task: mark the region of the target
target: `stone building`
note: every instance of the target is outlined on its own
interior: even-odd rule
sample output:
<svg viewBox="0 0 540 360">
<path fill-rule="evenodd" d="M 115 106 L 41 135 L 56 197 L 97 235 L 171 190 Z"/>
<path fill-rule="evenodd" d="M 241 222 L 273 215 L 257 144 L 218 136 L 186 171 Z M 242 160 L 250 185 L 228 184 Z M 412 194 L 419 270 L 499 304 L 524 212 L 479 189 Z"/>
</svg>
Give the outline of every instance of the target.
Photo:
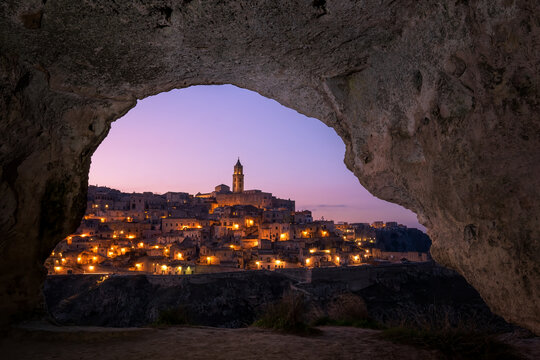
<svg viewBox="0 0 540 360">
<path fill-rule="evenodd" d="M 238 161 L 234 168 L 233 177 L 233 189 L 232 193 L 226 189 L 224 185 L 217 186 L 215 192 L 208 194 L 210 196 L 215 196 L 216 203 L 215 207 L 219 207 L 241 205 L 250 205 L 262 209 L 276 209 L 280 208 L 295 211 L 295 202 L 291 200 L 280 199 L 275 197 L 270 193 L 263 192 L 260 190 L 244 190 L 244 180 L 243 167 L 239 160 Z"/>
<path fill-rule="evenodd" d="M 233 180 L 233 193 L 242 193 L 244 190 L 244 180 L 243 167 L 238 157 L 238 160 L 234 167 Z"/>
</svg>

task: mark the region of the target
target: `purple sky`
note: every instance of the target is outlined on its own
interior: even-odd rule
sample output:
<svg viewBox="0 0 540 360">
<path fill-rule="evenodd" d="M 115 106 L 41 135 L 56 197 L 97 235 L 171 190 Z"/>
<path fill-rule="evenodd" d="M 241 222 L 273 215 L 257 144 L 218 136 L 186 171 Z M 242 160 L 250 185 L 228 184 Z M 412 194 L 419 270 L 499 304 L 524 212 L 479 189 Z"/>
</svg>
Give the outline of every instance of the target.
<svg viewBox="0 0 540 360">
<path fill-rule="evenodd" d="M 140 101 L 127 115 L 113 123 L 110 133 L 93 155 L 90 173 L 90 184 L 107 186 L 128 192 L 151 191 L 157 193 L 172 191 L 195 193 L 212 191 L 215 185 L 223 183 L 231 186 L 233 168 L 238 156 L 244 167 L 245 189 L 258 189 L 271 192 L 280 197 L 296 200 L 297 210 L 312 209 L 314 217 L 350 222 L 397 221 L 411 227 L 425 228 L 418 224 L 415 214 L 399 206 L 376 198 L 367 192 L 343 163 L 345 146 L 334 130 L 316 119 L 302 115 L 254 92 L 229 85 L 219 86 L 197 86 L 163 93 Z"/>
</svg>

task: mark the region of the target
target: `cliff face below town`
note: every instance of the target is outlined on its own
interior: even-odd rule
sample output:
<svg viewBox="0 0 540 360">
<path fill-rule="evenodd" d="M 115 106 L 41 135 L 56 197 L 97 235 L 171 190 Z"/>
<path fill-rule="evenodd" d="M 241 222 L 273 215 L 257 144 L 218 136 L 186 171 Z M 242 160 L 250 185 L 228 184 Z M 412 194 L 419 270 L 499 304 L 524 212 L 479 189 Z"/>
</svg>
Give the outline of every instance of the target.
<svg viewBox="0 0 540 360">
<path fill-rule="evenodd" d="M 432 317 L 431 310 L 456 319 L 475 319 L 491 329 L 507 330 L 512 327 L 492 313 L 475 290 L 457 273 L 430 263 L 417 264 L 313 269 L 285 269 L 278 272 L 258 271 L 182 276 L 158 276 L 150 275 L 116 276 L 84 275 L 50 276 L 46 280 L 44 290 L 48 311 L 54 322 L 65 325 L 106 326 L 122 327 L 147 325 L 156 322 L 163 312 L 177 309 L 190 324 L 233 328 L 251 325 L 267 306 L 278 301 L 287 293 L 301 294 L 306 304 L 305 312 L 311 314 L 313 320 L 324 315 L 333 302 L 345 293 L 360 296 L 366 305 L 370 316 L 382 322 L 405 321 L 407 317 Z"/>
<path fill-rule="evenodd" d="M 415 211 L 433 241 L 432 256 L 438 261 L 459 271 L 479 292 L 493 310 L 510 321 L 540 333 L 540 195 L 540 128 L 538 99 L 540 30 L 540 4 L 532 0 L 497 0 L 421 2 L 407 1 L 245 1 L 73 1 L 10 0 L 0 3 L 0 210 L 0 309 L 2 323 L 27 315 L 38 305 L 44 275 L 42 264 L 57 242 L 76 228 L 84 211 L 91 155 L 107 134 L 111 124 L 136 104 L 136 100 L 165 91 L 197 84 L 231 84 L 250 89 L 334 127 L 346 145 L 345 163 L 372 194 Z"/>
</svg>

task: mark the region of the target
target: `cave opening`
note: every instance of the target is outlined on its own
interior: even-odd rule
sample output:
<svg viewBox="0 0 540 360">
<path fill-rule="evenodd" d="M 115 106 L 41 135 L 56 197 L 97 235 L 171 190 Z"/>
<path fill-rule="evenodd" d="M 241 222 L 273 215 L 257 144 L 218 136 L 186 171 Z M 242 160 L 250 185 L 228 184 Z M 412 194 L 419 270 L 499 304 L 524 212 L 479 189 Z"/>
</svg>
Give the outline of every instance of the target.
<svg viewBox="0 0 540 360">
<path fill-rule="evenodd" d="M 366 191 L 342 162 L 345 147 L 342 140 L 332 129 L 316 119 L 307 117 L 255 92 L 230 85 L 205 85 L 170 91 L 143 99 L 123 117 L 112 123 L 111 130 L 93 155 L 89 178 L 90 185 L 85 214 L 78 229 L 60 242 L 45 262 L 49 275 L 185 275 L 243 270 L 274 270 L 284 268 L 302 268 L 364 265 L 372 259 L 376 224 L 423 229 L 411 211 L 376 198 Z M 272 209 L 278 219 L 265 215 L 260 204 L 246 211 L 242 203 L 219 206 L 212 191 L 231 183 L 233 165 L 237 158 L 245 164 L 246 192 L 257 191 L 279 198 L 296 201 L 291 208 Z M 318 236 L 336 240 L 342 238 L 359 248 L 344 253 L 334 244 L 313 241 Z M 277 250 L 274 243 L 295 242 L 293 251 Z M 49 312 L 59 318 L 58 304 L 48 301 Z M 306 219 L 295 221 L 295 209 L 298 216 L 307 212 L 308 221 L 322 226 L 306 225 Z M 47 281 L 45 295 L 58 288 L 53 281 Z M 83 323 L 97 325 L 90 319 L 79 319 Z M 221 248 L 235 250 L 236 254 L 224 253 Z M 185 244 L 196 242 L 193 250 Z M 396 255 L 395 262 L 404 260 Z"/>
<path fill-rule="evenodd" d="M 60 238 L 69 235 L 78 225 L 85 209 L 91 156 L 107 134 L 111 123 L 125 114 L 140 99 L 163 91 L 200 84 L 238 84 L 318 119 L 334 129 L 346 145 L 345 163 L 368 190 L 379 197 L 414 210 L 433 238 L 432 254 L 437 261 L 458 271 L 475 287 L 492 310 L 507 320 L 540 334 L 539 218 L 540 176 L 539 152 L 538 85 L 538 5 L 531 2 L 487 1 L 396 2 L 304 1 L 277 2 L 259 1 L 172 1 L 117 2 L 24 1 L 7 0 L 0 5 L 1 50 L 0 61 L 0 192 L 2 215 L 0 219 L 0 326 L 30 317 L 41 304 L 44 278 L 43 263 Z M 131 299 L 121 278 L 112 277 L 105 283 L 109 290 L 121 289 L 116 305 Z M 15 341 L 13 358 L 36 358 L 31 348 Z M 94 308 L 101 315 L 113 316 L 116 308 L 97 301 Z M 199 293 L 216 294 L 212 284 L 191 284 Z M 158 285 L 141 282 L 147 294 L 153 294 Z M 78 355 L 67 347 L 51 350 L 55 357 L 62 350 Z M 132 306 L 133 315 L 141 314 L 141 302 Z M 294 356 L 286 345 L 280 357 Z M 90 296 L 81 296 L 82 303 L 92 304 Z M 323 357 L 322 349 L 308 345 Z M 86 353 L 95 358 L 95 347 Z"/>
</svg>

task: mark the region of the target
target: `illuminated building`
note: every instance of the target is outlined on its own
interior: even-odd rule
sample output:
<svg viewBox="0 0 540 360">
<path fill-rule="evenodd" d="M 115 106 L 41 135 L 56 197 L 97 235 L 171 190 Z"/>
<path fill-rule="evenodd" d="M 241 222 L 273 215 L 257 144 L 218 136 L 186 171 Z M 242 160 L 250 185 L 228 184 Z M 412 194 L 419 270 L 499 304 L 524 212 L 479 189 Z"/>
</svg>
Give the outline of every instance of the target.
<svg viewBox="0 0 540 360">
<path fill-rule="evenodd" d="M 244 190 L 244 180 L 243 167 L 238 157 L 238 161 L 234 167 L 233 180 L 233 193 L 242 193 Z"/>
</svg>

